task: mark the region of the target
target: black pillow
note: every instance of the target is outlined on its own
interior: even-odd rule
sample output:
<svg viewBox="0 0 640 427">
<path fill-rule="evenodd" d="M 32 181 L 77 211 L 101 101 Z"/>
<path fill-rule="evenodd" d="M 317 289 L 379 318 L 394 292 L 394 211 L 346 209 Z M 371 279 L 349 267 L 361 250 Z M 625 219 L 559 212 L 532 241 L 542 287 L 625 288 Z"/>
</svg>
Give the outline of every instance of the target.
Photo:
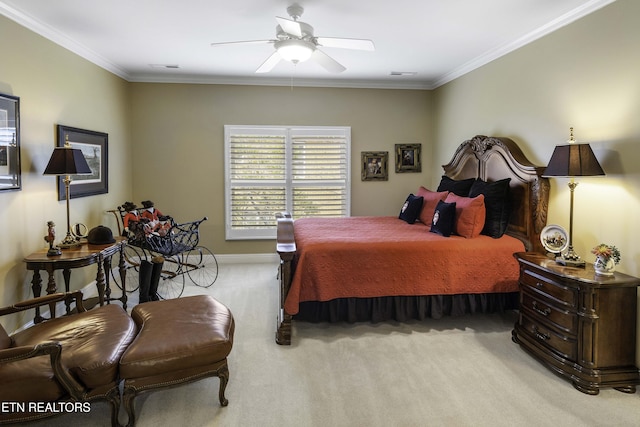
<svg viewBox="0 0 640 427">
<path fill-rule="evenodd" d="M 465 197 L 469 197 L 469 191 L 475 180 L 475 178 L 471 178 L 462 180 L 455 180 L 450 178 L 446 176 L 442 176 L 440 183 L 437 189 L 438 192 L 445 191 L 449 191 L 459 196 Z"/>
<path fill-rule="evenodd" d="M 496 182 L 488 182 L 478 179 L 474 182 L 470 190 L 469 197 L 475 197 L 480 194 L 484 194 L 485 202 L 486 215 L 485 224 L 481 233 L 496 238 L 501 237 L 507 230 L 511 212 L 511 206 L 509 194 L 510 186 L 510 177 Z"/>
<path fill-rule="evenodd" d="M 456 204 L 455 202 L 447 203 L 443 201 L 439 201 L 436 207 L 431 225 L 430 231 L 441 235 L 445 237 L 449 237 L 452 234 L 455 222 Z"/>
<path fill-rule="evenodd" d="M 422 209 L 423 201 L 423 197 L 419 197 L 414 195 L 415 194 L 410 194 L 407 198 L 402 207 L 398 218 L 403 220 L 410 224 L 415 223 Z"/>
</svg>

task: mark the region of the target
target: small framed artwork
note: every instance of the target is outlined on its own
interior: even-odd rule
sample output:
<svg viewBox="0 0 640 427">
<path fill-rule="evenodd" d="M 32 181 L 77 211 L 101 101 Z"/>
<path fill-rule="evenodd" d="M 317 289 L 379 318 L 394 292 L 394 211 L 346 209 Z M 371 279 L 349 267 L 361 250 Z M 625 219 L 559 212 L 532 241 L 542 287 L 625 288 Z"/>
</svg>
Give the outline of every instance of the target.
<svg viewBox="0 0 640 427">
<path fill-rule="evenodd" d="M 19 105 L 19 98 L 8 95 L 0 94 L 0 191 L 9 190 L 21 190 L 20 146 Z"/>
<path fill-rule="evenodd" d="M 386 151 L 380 152 L 361 152 L 362 181 L 375 181 L 377 180 L 384 181 L 388 180 L 388 152 Z"/>
<path fill-rule="evenodd" d="M 99 132 L 58 125 L 57 128 L 57 145 L 62 148 L 68 140 L 72 148 L 81 150 L 91 170 L 91 174 L 83 175 L 72 175 L 72 180 L 70 184 L 70 198 L 76 198 L 100 194 L 108 193 L 108 134 Z M 65 193 L 64 176 L 58 176 L 58 200 L 65 200 Z"/>
<path fill-rule="evenodd" d="M 397 173 L 412 172 L 421 172 L 421 144 L 395 144 L 396 160 L 396 165 L 395 172 Z"/>
</svg>

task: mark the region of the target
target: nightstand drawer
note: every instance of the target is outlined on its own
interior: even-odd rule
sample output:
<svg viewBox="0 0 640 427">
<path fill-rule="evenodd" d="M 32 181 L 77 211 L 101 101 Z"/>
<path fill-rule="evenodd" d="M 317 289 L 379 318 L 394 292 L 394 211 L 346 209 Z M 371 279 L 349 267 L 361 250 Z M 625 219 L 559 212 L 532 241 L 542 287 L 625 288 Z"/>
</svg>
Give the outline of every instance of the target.
<svg viewBox="0 0 640 427">
<path fill-rule="evenodd" d="M 578 318 L 576 313 L 567 310 L 563 307 L 559 308 L 555 305 L 540 299 L 535 296 L 531 295 L 527 292 L 528 288 L 525 288 L 522 293 L 520 309 L 526 311 L 529 316 L 533 318 L 554 326 L 565 333 L 575 336 L 577 333 Z"/>
<path fill-rule="evenodd" d="M 560 282 L 551 277 L 545 276 L 526 269 L 521 272 L 520 282 L 524 290 L 545 297 L 561 306 L 568 306 L 574 308 L 577 306 L 577 290 L 566 286 Z"/>
<path fill-rule="evenodd" d="M 525 314 L 521 312 L 521 325 L 524 330 L 535 339 L 535 341 L 548 347 L 565 358 L 574 361 L 577 359 L 577 343 L 576 339 L 559 334 L 536 321 L 530 318 Z"/>
</svg>

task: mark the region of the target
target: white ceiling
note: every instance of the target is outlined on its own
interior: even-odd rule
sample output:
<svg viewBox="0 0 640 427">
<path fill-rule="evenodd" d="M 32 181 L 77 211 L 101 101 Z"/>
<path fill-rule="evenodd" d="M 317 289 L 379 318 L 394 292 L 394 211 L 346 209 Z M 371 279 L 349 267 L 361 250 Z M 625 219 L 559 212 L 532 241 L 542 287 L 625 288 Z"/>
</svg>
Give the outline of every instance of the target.
<svg viewBox="0 0 640 427">
<path fill-rule="evenodd" d="M 287 85 L 294 81 L 296 85 L 362 87 L 435 88 L 594 11 L 615 0 L 297 0 L 305 10 L 300 20 L 314 26 L 316 36 L 372 39 L 376 47 L 374 53 L 325 47 L 320 49 L 348 68 L 342 73 L 333 75 L 311 61 L 295 65 L 283 61 L 266 75 L 255 75 L 255 71 L 273 51 L 273 45 L 237 45 L 211 48 L 211 42 L 271 39 L 275 37 L 275 16 L 288 17 L 286 9 L 296 0 L 0 0 L 0 13 L 129 81 Z M 415 72 L 414 76 L 391 76 L 390 72 Z M 151 65 L 177 65 L 179 69 L 156 67 Z"/>
</svg>

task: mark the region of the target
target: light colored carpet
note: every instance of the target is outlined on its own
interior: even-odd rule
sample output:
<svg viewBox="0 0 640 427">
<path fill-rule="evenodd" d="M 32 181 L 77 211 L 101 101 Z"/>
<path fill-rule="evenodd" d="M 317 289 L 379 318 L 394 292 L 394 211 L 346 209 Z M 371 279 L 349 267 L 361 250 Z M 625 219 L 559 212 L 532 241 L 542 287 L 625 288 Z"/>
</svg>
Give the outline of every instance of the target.
<svg viewBox="0 0 640 427">
<path fill-rule="evenodd" d="M 219 382 L 217 378 L 209 378 L 187 385 L 142 395 L 135 400 L 139 427 L 179 426 L 404 426 L 640 426 L 640 394 L 626 394 L 610 389 L 603 390 L 598 396 L 588 396 L 574 389 L 570 383 L 552 374 L 510 340 L 516 314 L 467 316 L 419 322 L 371 324 L 316 324 L 294 323 L 292 347 L 280 346 L 274 342 L 277 300 L 276 264 L 222 264 L 218 281 L 209 289 L 187 285 L 185 295 L 209 293 L 228 306 L 236 319 L 235 343 L 229 359 L 230 379 L 226 394 L 230 405 L 221 408 L 217 398 Z M 110 424 L 108 403 L 92 403 L 90 414 L 68 414 L 29 424 L 33 426 L 106 426 Z"/>
</svg>

